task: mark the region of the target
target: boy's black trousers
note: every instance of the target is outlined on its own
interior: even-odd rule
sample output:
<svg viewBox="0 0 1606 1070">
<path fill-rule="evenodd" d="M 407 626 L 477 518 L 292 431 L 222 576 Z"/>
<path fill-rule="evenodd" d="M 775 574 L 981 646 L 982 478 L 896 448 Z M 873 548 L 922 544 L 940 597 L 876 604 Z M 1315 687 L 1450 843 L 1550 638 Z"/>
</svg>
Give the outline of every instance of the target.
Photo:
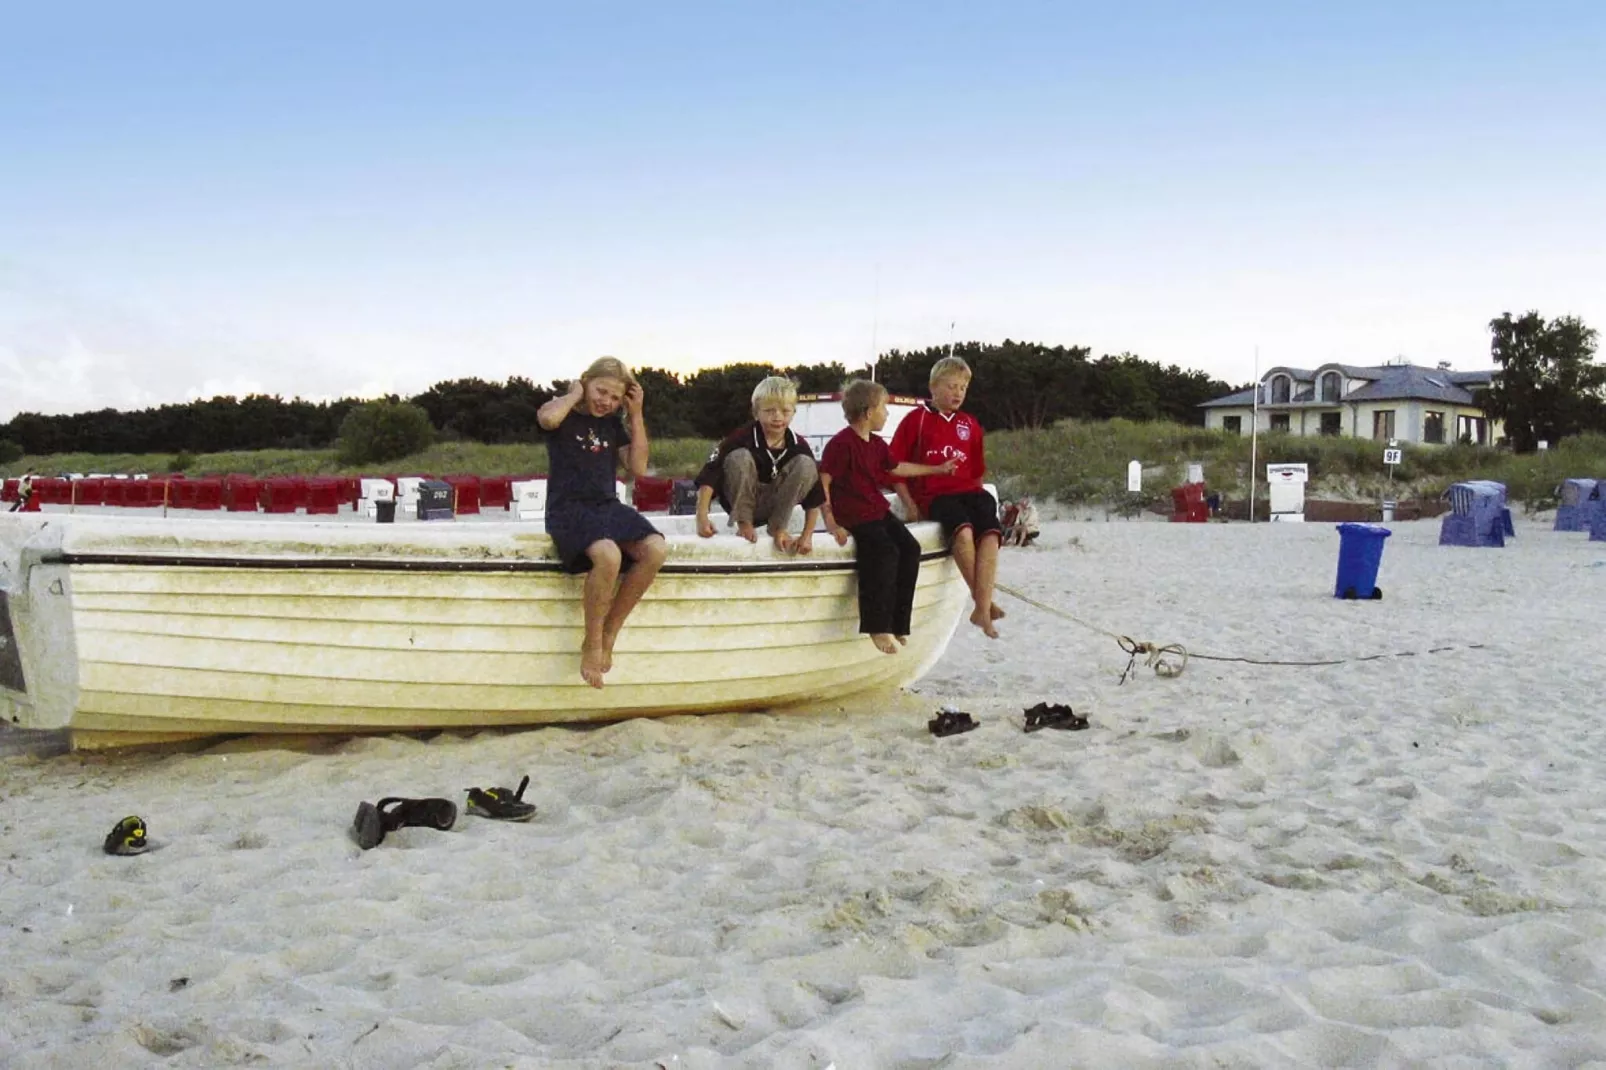
<svg viewBox="0 0 1606 1070">
<path fill-rule="evenodd" d="M 902 522 L 890 515 L 849 529 L 855 540 L 861 634 L 910 635 L 912 606 L 919 573 L 921 553 L 919 543 Z"/>
</svg>

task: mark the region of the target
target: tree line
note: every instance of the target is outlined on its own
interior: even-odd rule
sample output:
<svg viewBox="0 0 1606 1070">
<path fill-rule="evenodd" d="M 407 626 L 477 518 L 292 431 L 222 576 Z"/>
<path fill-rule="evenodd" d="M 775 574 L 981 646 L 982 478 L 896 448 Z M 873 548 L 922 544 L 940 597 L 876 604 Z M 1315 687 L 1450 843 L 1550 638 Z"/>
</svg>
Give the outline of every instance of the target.
<svg viewBox="0 0 1606 1070">
<path fill-rule="evenodd" d="M 1092 356 L 1088 348 L 1007 341 L 1001 344 L 967 343 L 952 347 L 976 372 L 966 406 L 990 429 L 1038 428 L 1063 418 L 1161 420 L 1202 424 L 1201 403 L 1236 389 L 1202 372 L 1161 365 L 1130 354 Z M 0 427 L 0 455 L 84 453 L 209 453 L 277 448 L 326 448 L 335 444 L 348 413 L 367 399 L 346 398 L 326 403 L 253 394 L 244 398 L 220 397 L 126 412 L 110 409 L 66 415 L 19 414 Z M 783 373 L 798 381 L 801 393 L 833 393 L 852 375 L 869 375 L 869 366 L 852 369 L 834 362 L 792 367 L 740 362 L 683 375 L 651 367 L 635 369 L 645 391 L 647 428 L 653 436 L 716 439 L 750 417 L 750 394 L 760 378 Z M 534 442 L 541 436 L 535 413 L 543 402 L 568 390 L 567 379 L 541 386 L 521 376 L 500 383 L 471 378 L 442 381 L 412 398 L 387 397 L 422 408 L 439 437 L 488 443 Z M 914 351 L 893 350 L 877 360 L 875 375 L 892 393 L 925 396 L 930 366 L 950 351 L 946 346 Z"/>
</svg>

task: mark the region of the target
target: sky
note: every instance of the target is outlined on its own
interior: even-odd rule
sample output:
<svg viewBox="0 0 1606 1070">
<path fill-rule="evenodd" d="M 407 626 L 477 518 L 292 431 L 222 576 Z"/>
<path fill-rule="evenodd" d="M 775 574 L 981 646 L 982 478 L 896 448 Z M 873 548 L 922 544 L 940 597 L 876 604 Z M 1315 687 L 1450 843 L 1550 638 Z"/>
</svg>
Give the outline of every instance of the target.
<svg viewBox="0 0 1606 1070">
<path fill-rule="evenodd" d="M 738 361 L 864 364 L 878 351 L 1010 338 L 1136 355 L 1242 383 L 1259 367 L 1390 360 L 1489 368 L 1488 321 L 1505 311 L 1577 316 L 1606 329 L 1606 4 L 1587 2 L 965 2 L 441 2 L 0 3 L 0 416 L 145 406 L 249 391 L 312 398 L 416 393 L 445 378 L 570 378 L 599 354 L 680 372 Z"/>
</svg>

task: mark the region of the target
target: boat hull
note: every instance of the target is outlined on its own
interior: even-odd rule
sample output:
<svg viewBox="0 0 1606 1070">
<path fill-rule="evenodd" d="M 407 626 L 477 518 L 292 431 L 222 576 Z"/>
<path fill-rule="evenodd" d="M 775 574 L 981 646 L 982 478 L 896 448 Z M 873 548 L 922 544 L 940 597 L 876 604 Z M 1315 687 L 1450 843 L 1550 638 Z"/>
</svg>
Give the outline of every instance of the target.
<svg viewBox="0 0 1606 1070">
<path fill-rule="evenodd" d="M 71 730 L 80 746 L 229 733 L 365 732 L 509 726 L 775 708 L 909 684 L 941 655 L 965 606 L 967 591 L 933 524 L 913 526 L 924 551 L 911 637 L 897 656 L 882 655 L 859 633 L 852 551 L 828 541 L 807 558 L 781 558 L 767 544 L 670 534 L 666 566 L 620 635 L 605 689 L 590 688 L 579 677 L 582 578 L 559 570 L 546 537 L 518 524 L 399 525 L 384 532 L 348 524 L 169 521 L 57 517 L 32 521 L 0 546 L 15 673 L 0 650 L 0 715 L 22 727 Z"/>
</svg>

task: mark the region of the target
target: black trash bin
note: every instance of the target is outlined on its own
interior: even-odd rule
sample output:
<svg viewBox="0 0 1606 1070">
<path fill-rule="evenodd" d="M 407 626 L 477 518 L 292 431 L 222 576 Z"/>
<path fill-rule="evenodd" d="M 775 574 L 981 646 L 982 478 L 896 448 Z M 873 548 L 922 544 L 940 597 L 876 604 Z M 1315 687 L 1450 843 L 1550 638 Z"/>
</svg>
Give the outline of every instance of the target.
<svg viewBox="0 0 1606 1070">
<path fill-rule="evenodd" d="M 375 514 L 377 523 L 391 523 L 395 521 L 396 504 L 395 500 L 387 501 L 375 501 Z"/>
</svg>

